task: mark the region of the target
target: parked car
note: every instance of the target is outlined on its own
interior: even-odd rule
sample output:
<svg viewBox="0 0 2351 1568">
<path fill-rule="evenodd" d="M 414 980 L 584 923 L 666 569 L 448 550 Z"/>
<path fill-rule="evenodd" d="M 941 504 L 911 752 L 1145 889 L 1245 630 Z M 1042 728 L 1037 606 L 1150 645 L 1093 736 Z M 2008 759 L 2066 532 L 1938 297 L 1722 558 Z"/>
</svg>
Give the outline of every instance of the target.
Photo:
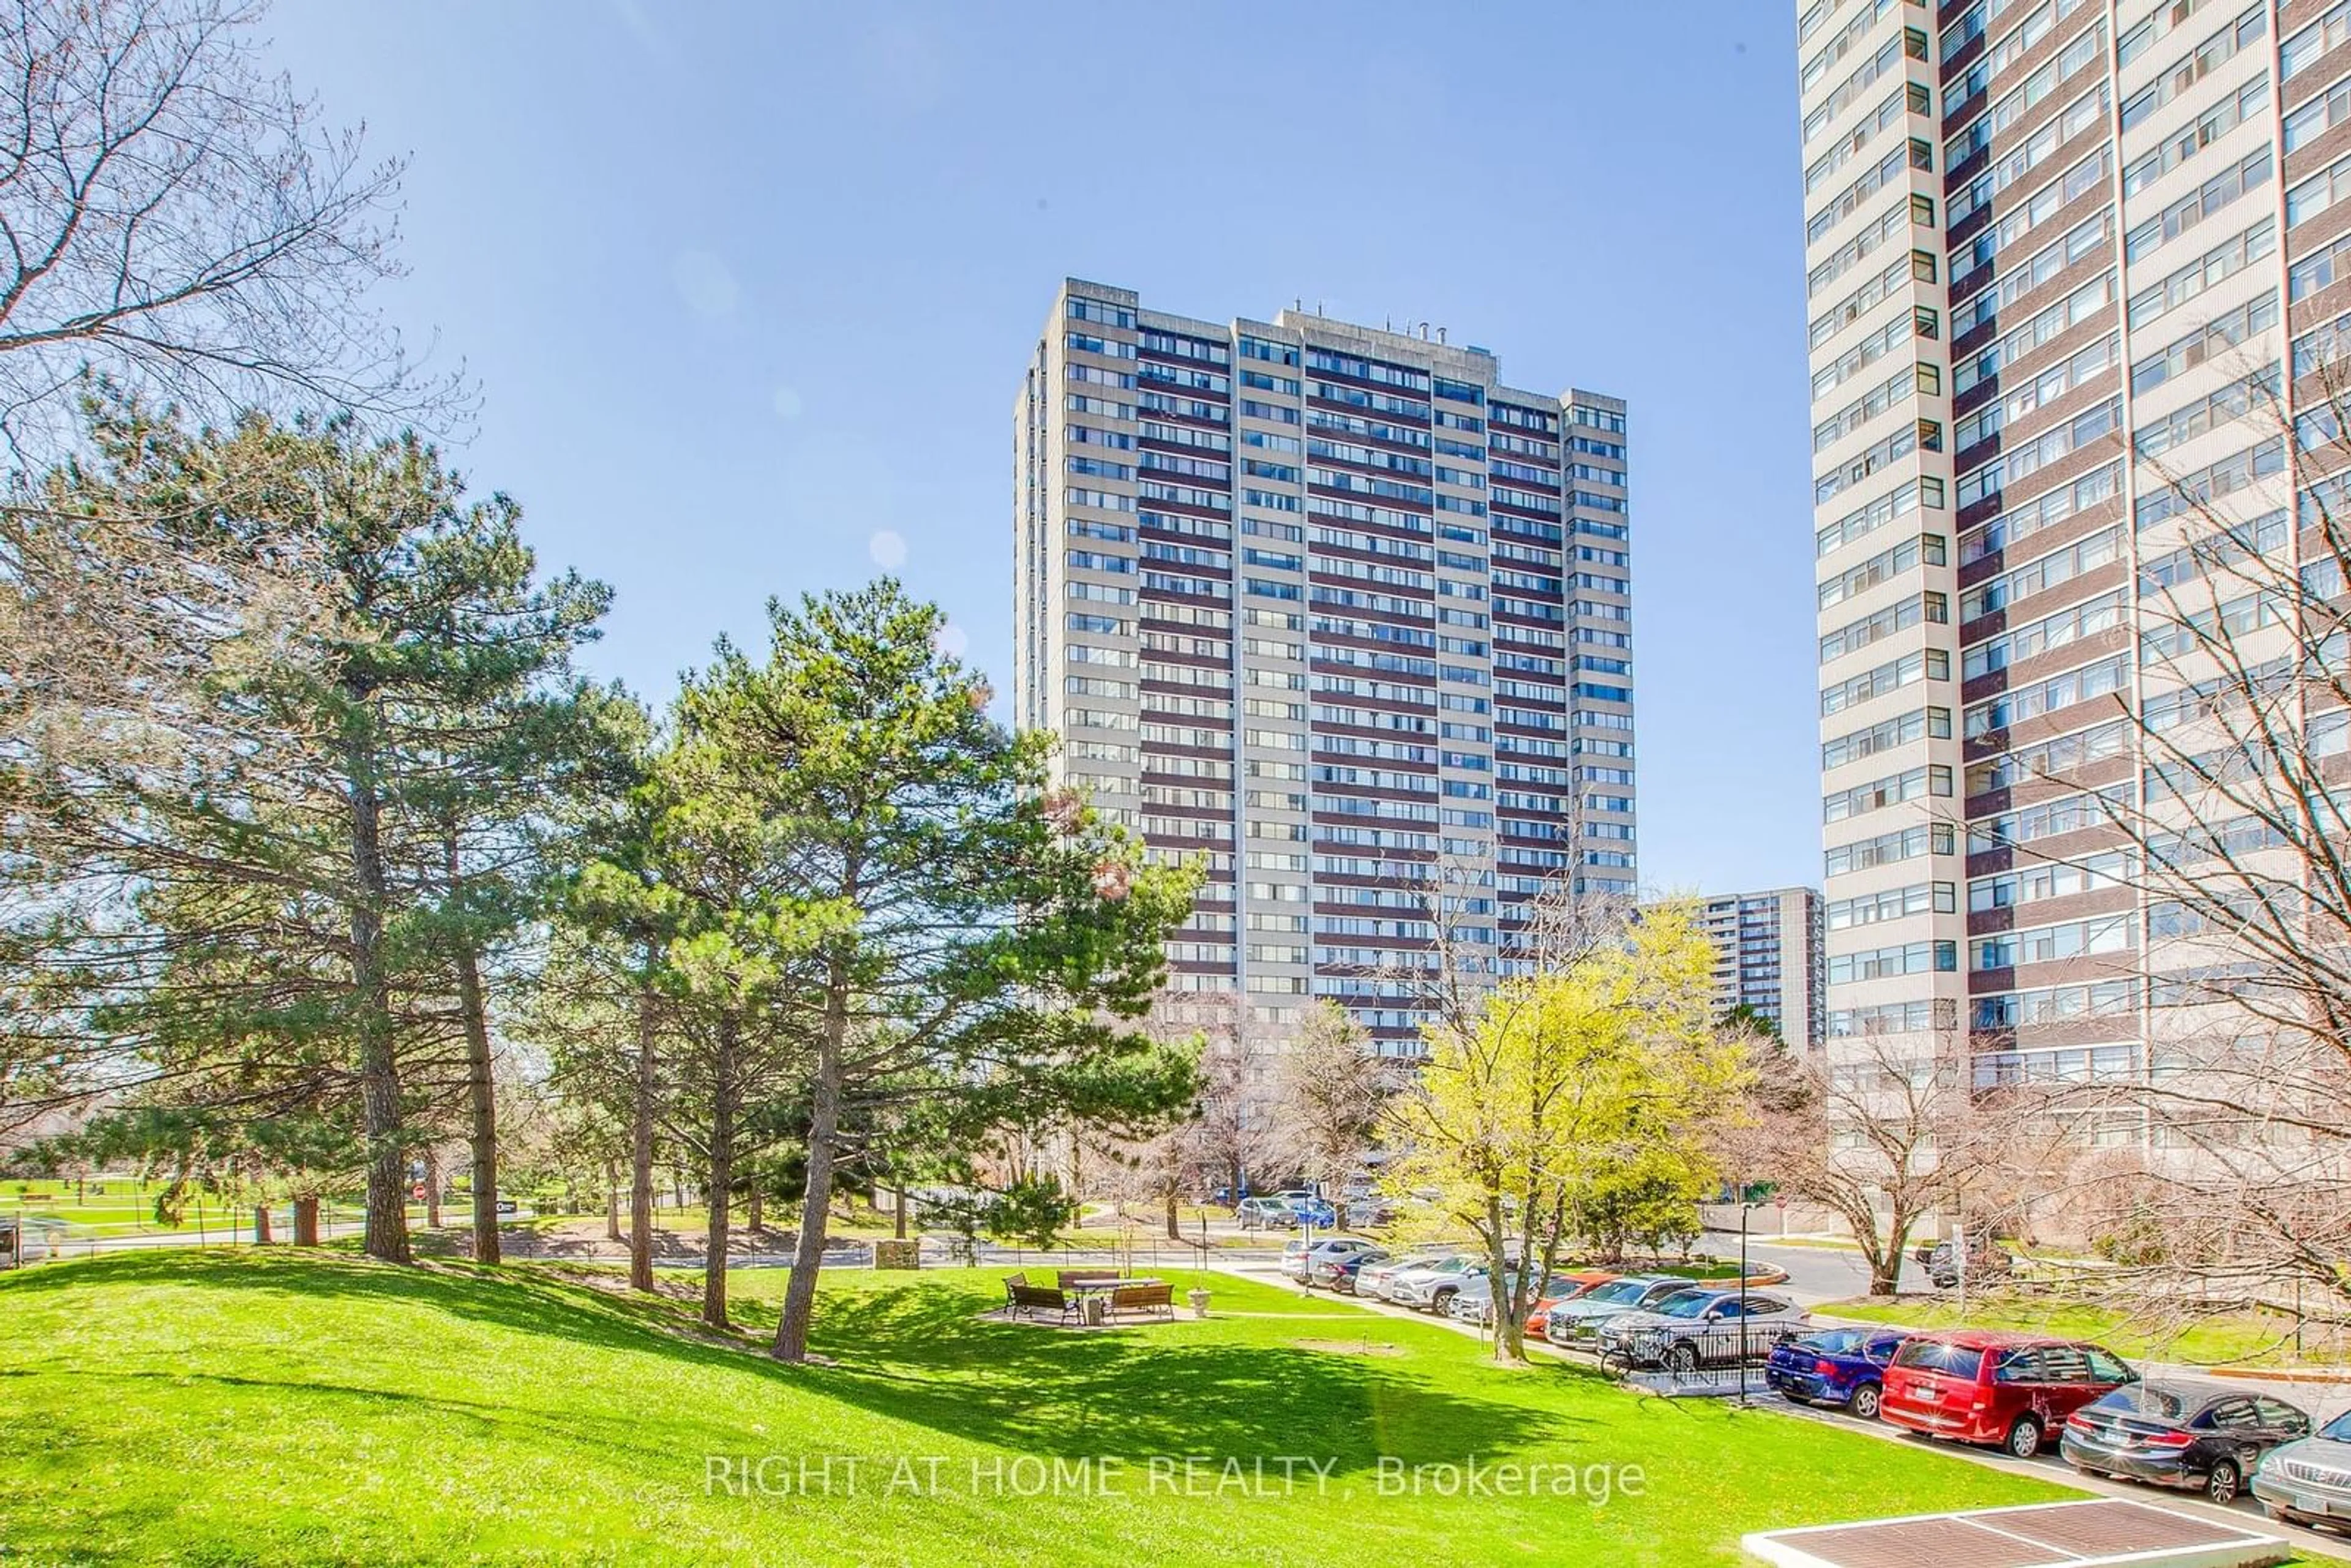
<svg viewBox="0 0 2351 1568">
<path fill-rule="evenodd" d="M 1619 1314 L 1600 1324 L 1595 1338 L 1602 1359 L 1634 1366 L 1658 1365 L 1677 1373 L 1693 1373 L 1702 1366 L 1734 1366 L 1765 1356 L 1781 1339 L 1799 1333 L 1808 1322 L 1802 1310 L 1784 1297 L 1762 1291 L 1702 1291 L 1679 1292 L 1649 1310 Z"/>
<path fill-rule="evenodd" d="M 2330 1523 L 2339 1528 L 2351 1528 L 2351 1411 L 2335 1417 L 2308 1437 L 2273 1448 L 2264 1457 L 2252 1476 L 2252 1492 L 2271 1519 L 2311 1524 Z"/>
<path fill-rule="evenodd" d="M 2006 1249 L 1988 1240 L 1970 1240 L 1967 1249 L 1967 1278 L 1971 1281 L 1998 1279 L 2011 1273 L 2014 1259 Z M 1925 1265 L 1931 1283 L 1938 1289 L 1954 1289 L 1960 1281 L 1957 1249 L 1947 1239 L 1921 1250 L 1919 1260 Z"/>
<path fill-rule="evenodd" d="M 1488 1266 L 1483 1259 L 1473 1255 L 1458 1254 L 1403 1270 L 1387 1278 L 1382 1298 L 1393 1303 L 1440 1313 L 1446 1311 L 1452 1298 L 1467 1281 L 1484 1277 Z"/>
<path fill-rule="evenodd" d="M 2309 1436 L 2312 1425 L 2306 1413 L 2284 1400 L 2191 1379 L 2159 1378 L 2116 1388 L 2073 1413 L 2064 1423 L 2059 1447 L 2062 1457 L 2078 1470 L 2185 1490 L 2199 1489 L 2217 1505 L 2233 1501 L 2269 1450 Z"/>
<path fill-rule="evenodd" d="M 1298 1223 L 1320 1229 L 1333 1229 L 1337 1224 L 1336 1207 L 1325 1200 L 1309 1196 L 1285 1199 Z"/>
<path fill-rule="evenodd" d="M 1236 1211 L 1236 1217 L 1243 1229 L 1262 1228 L 1292 1228 L 1298 1224 L 1297 1216 L 1289 1204 L 1276 1197 L 1249 1197 L 1243 1200 Z"/>
<path fill-rule="evenodd" d="M 1482 1274 L 1476 1279 L 1465 1281 L 1448 1304 L 1448 1314 L 1458 1321 L 1484 1325 L 1493 1322 L 1495 1292 L 1490 1274 Z M 1546 1293 L 1563 1293 L 1571 1287 L 1563 1274 L 1546 1277 L 1537 1291 L 1537 1300 Z M 1513 1290 L 1516 1271 L 1505 1275 L 1502 1290 L 1506 1294 Z"/>
<path fill-rule="evenodd" d="M 1346 1294 L 1355 1294 L 1357 1276 L 1366 1267 L 1389 1260 L 1393 1255 L 1384 1249 L 1374 1249 L 1334 1257 L 1318 1259 L 1311 1265 L 1310 1279 L 1313 1285 Z"/>
<path fill-rule="evenodd" d="M 1396 1251 L 1394 1257 L 1379 1262 L 1366 1265 L 1357 1273 L 1354 1282 L 1354 1294 L 1370 1299 L 1383 1299 L 1389 1281 L 1402 1271 L 1437 1261 L 1451 1256 L 1467 1255 L 1464 1249 L 1456 1244 L 1426 1244 Z"/>
<path fill-rule="evenodd" d="M 1302 1282 L 1309 1281 L 1313 1263 L 1357 1252 L 1377 1250 L 1376 1243 L 1362 1238 L 1318 1235 L 1312 1238 L 1298 1238 L 1284 1242 L 1280 1268 L 1282 1273 Z"/>
<path fill-rule="evenodd" d="M 1908 1335 L 1901 1330 L 1844 1328 L 1811 1333 L 1775 1346 L 1766 1361 L 1766 1384 L 1790 1400 L 1808 1404 L 1843 1406 L 1862 1420 L 1877 1418 L 1886 1367 Z"/>
<path fill-rule="evenodd" d="M 1568 1271 L 1553 1277 L 1553 1282 L 1566 1287 L 1558 1294 L 1539 1298 L 1531 1307 L 1525 1325 L 1526 1335 L 1538 1338 L 1547 1338 L 1549 1313 L 1552 1308 L 1562 1302 L 1582 1298 L 1602 1285 L 1623 1277 L 1608 1270 L 1587 1270 Z"/>
<path fill-rule="evenodd" d="M 1887 1369 L 1880 1408 L 1885 1419 L 1909 1431 L 1975 1444 L 1999 1445 L 2017 1458 L 2031 1458 L 2075 1410 L 2117 1387 L 2138 1381 L 2138 1375 L 2113 1353 L 2095 1343 L 2021 1333 L 1962 1330 L 1916 1335 L 1905 1343 Z"/>
<path fill-rule="evenodd" d="M 1625 1277 L 1599 1286 L 1575 1299 L 1556 1305 L 1547 1316 L 1546 1337 L 1553 1345 L 1590 1344 L 1602 1322 L 1625 1312 L 1650 1309 L 1674 1295 L 1697 1289 L 1688 1279 L 1677 1276 L 1637 1275 Z"/>
</svg>

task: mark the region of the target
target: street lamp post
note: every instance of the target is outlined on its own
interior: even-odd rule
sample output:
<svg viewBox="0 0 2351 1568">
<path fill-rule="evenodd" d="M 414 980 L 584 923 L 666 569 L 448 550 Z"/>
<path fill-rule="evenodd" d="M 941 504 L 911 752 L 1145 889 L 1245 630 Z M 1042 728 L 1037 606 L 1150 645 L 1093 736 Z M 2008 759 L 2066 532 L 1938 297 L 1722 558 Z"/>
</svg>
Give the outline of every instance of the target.
<svg viewBox="0 0 2351 1568">
<path fill-rule="evenodd" d="M 1740 1276 L 1738 1284 L 1739 1304 L 1738 1351 L 1735 1358 L 1739 1378 L 1738 1403 L 1744 1406 L 1747 1388 L 1747 1352 L 1748 1348 L 1747 1296 L 1750 1190 L 1743 1185 L 1740 1191 Z"/>
</svg>

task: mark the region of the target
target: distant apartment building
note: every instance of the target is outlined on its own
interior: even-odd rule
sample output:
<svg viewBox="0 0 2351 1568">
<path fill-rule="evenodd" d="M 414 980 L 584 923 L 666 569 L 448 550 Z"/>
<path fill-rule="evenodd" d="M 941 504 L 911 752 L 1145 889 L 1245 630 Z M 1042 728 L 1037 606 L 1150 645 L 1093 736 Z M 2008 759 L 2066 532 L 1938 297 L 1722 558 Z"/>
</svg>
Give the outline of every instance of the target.
<svg viewBox="0 0 2351 1568">
<path fill-rule="evenodd" d="M 1489 350 L 1285 308 L 1270 320 L 1214 321 L 1145 308 L 1134 291 L 1071 279 L 1057 294 L 1014 408 L 1017 722 L 1061 737 L 1061 773 L 1163 851 L 1206 863 L 1205 893 L 1169 956 L 1177 988 L 1238 991 L 1278 1022 L 1318 995 L 1339 998 L 1393 1051 L 1413 1051 L 1420 1015 L 1406 971 L 1428 961 L 1439 865 L 1453 934 L 1508 957 L 1526 900 L 1550 886 L 1625 894 L 1636 878 L 1625 405 L 1597 392 L 1541 393 L 1505 385 Z"/>
<path fill-rule="evenodd" d="M 1820 894 L 1812 888 L 1796 887 L 1705 898 L 1698 902 L 1698 916 L 1714 949 L 1715 1002 L 1718 1015 L 1743 1006 L 1771 1021 L 1789 1047 L 1801 1051 L 1819 1049 L 1825 1032 L 1824 962 Z"/>
<path fill-rule="evenodd" d="M 2165 797 L 2137 726 L 2196 722 L 2201 654 L 2154 632 L 2150 604 L 2191 591 L 2218 542 L 2293 561 L 2320 486 L 2271 406 L 2325 413 L 2311 385 L 2351 338 L 2351 26 L 2343 0 L 1805 0 L 1797 12 L 1808 348 L 1811 358 L 1829 1045 L 1876 1035 L 1966 1042 L 1978 1081 L 2140 1079 L 2161 1069 L 2146 1050 L 2164 986 L 2141 980 L 2157 910 L 2143 907 L 2101 800 L 2140 809 Z"/>
</svg>

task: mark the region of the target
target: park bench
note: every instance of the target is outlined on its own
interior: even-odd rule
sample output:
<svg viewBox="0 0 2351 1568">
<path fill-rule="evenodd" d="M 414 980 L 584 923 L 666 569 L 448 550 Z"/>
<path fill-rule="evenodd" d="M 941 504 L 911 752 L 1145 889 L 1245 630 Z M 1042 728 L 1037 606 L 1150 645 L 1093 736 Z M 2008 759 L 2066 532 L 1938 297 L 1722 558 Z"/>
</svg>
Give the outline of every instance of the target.
<svg viewBox="0 0 2351 1568">
<path fill-rule="evenodd" d="M 1126 1312 L 1156 1312 L 1159 1315 L 1173 1318 L 1172 1286 L 1163 1282 L 1157 1284 L 1122 1286 L 1111 1292 L 1110 1310 L 1113 1315 Z"/>
<path fill-rule="evenodd" d="M 1015 1317 L 1025 1311 L 1033 1320 L 1039 1312 L 1049 1310 L 1055 1313 L 1060 1322 L 1067 1323 L 1074 1311 L 1074 1299 L 1061 1289 L 1008 1282 L 1008 1312 Z"/>
<path fill-rule="evenodd" d="M 1065 1269 L 1057 1271 L 1057 1281 L 1060 1288 L 1065 1291 L 1084 1286 L 1113 1282 L 1121 1278 L 1120 1271 L 1113 1268 L 1091 1268 L 1087 1269 Z"/>
</svg>

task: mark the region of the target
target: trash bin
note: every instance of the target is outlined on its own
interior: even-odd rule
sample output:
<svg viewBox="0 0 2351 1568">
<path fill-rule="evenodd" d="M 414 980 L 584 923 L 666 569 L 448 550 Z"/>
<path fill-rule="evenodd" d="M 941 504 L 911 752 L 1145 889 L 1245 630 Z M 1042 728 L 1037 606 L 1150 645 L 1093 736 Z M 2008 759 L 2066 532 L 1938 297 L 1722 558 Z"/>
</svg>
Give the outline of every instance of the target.
<svg viewBox="0 0 2351 1568">
<path fill-rule="evenodd" d="M 1082 1299 L 1081 1311 L 1082 1322 L 1090 1326 L 1100 1326 L 1106 1322 L 1107 1300 L 1099 1292 L 1090 1292 Z"/>
</svg>

